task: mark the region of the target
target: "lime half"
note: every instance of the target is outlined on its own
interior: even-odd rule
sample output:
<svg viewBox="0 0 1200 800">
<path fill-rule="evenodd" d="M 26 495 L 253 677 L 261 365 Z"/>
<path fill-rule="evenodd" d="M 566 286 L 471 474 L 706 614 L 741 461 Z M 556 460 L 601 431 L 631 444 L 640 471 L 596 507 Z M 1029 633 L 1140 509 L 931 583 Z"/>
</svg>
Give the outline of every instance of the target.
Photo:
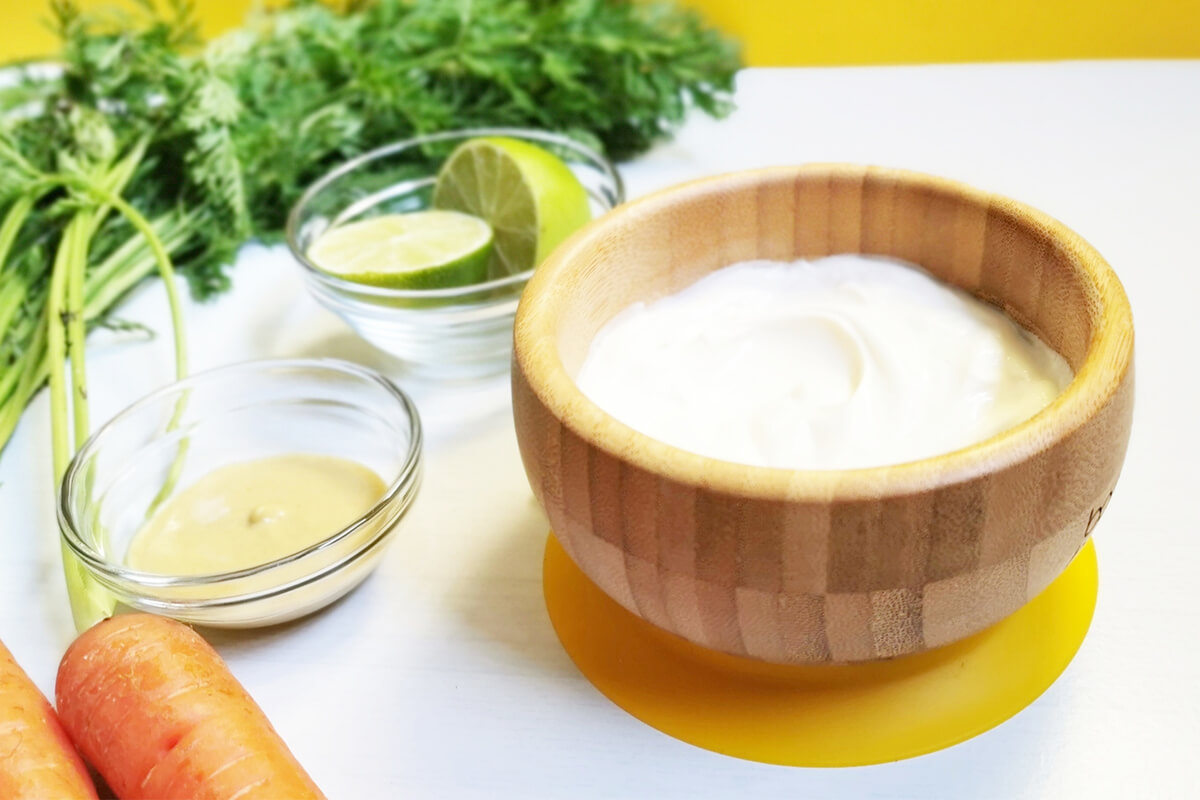
<svg viewBox="0 0 1200 800">
<path fill-rule="evenodd" d="M 566 163 L 545 149 L 520 140 L 504 137 L 482 137 L 466 141 L 455 149 L 438 173 L 433 198 L 434 207 L 466 212 L 485 219 L 494 229 L 495 243 L 488 270 L 488 277 L 493 279 L 523 272 L 536 266 L 563 240 L 591 218 L 587 192 Z"/>
<path fill-rule="evenodd" d="M 475 284 L 486 280 L 489 259 L 493 249 L 493 232 L 488 223 L 476 216 L 449 210 L 428 210 L 413 213 L 384 215 L 337 226 L 320 235 L 307 251 L 308 259 L 321 270 L 350 281 L 384 287 L 415 290 L 448 288 Z"/>
</svg>

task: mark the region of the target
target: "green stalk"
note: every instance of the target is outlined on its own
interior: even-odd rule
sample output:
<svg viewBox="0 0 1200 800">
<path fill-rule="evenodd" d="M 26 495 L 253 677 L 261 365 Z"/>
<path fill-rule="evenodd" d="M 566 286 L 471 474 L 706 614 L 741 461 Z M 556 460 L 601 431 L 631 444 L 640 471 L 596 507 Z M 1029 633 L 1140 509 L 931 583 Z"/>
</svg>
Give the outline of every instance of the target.
<svg viewBox="0 0 1200 800">
<path fill-rule="evenodd" d="M 71 250 L 71 257 L 68 263 L 69 272 L 66 282 L 66 308 L 64 319 L 68 352 L 71 369 L 74 451 L 78 451 L 88 439 L 90 430 L 85 359 L 86 327 L 83 310 L 84 285 L 89 241 L 97 227 L 96 219 L 101 213 L 86 212 L 79 214 L 74 221 L 80 224 L 68 234 Z M 116 598 L 92 578 L 63 542 L 61 547 L 63 563 L 74 622 L 80 631 L 113 614 Z M 90 494 L 92 489 L 89 475 L 85 491 Z M 56 365 L 55 371 L 61 371 L 61 365 Z"/>
<path fill-rule="evenodd" d="M 169 256 L 161 240 L 145 217 L 121 198 L 102 187 L 88 183 L 73 175 L 54 175 L 53 179 L 90 195 L 98 201 L 111 206 L 129 221 L 136 231 L 144 237 L 154 257 L 157 269 L 166 290 L 172 321 L 172 330 L 174 341 L 174 354 L 177 378 L 182 379 L 187 373 L 186 333 L 183 322 L 183 314 L 173 267 Z"/>
<path fill-rule="evenodd" d="M 119 196 L 133 175 L 144 154 L 149 138 L 144 136 L 135 146 L 131 148 L 129 153 L 99 179 L 96 185 L 109 194 L 115 196 Z M 88 230 L 88 238 L 95 234 L 111 209 L 111 204 L 104 203 L 94 212 L 94 218 Z"/>
<path fill-rule="evenodd" d="M 72 346 L 72 375 L 76 374 L 76 361 L 83 363 L 83 274 L 73 292 L 64 274 L 60 277 L 60 255 L 66 252 L 77 260 L 73 265 L 81 274 L 86 266 L 86 247 L 93 221 L 91 213 L 81 213 L 70 222 L 59 249 L 52 274 L 49 304 L 49 353 L 51 392 L 52 436 L 54 448 L 56 481 L 61 482 L 67 463 L 65 389 L 63 371 L 65 351 L 64 334 L 79 333 Z M 174 277 L 174 269 L 163 243 L 149 222 L 135 209 L 105 186 L 88 182 L 74 175 L 55 175 L 53 179 L 93 197 L 96 201 L 117 211 L 124 216 L 149 246 L 167 293 L 172 319 L 176 373 L 181 380 L 187 373 L 186 341 L 180 300 Z M 76 629 L 83 630 L 112 613 L 115 602 L 111 595 L 95 584 L 64 545 L 63 550 L 64 570 Z M 184 442 L 163 488 L 153 505 L 172 488 L 178 477 L 186 447 Z M 73 316 L 61 317 L 64 305 L 70 308 L 72 300 L 78 300 Z M 86 440 L 86 427 L 81 430 L 76 424 L 76 447 Z M 86 392 L 76 393 L 75 402 L 86 406 Z M 183 410 L 183 397 L 170 426 L 175 425 Z M 64 255 L 61 266 L 65 269 L 72 265 Z M 60 318 L 66 320 L 66 325 L 59 325 Z M 81 419 L 77 408 L 76 423 Z"/>
<path fill-rule="evenodd" d="M 3 274 L 8 278 L 0 294 L 0 342 L 20 353 L 19 346 L 30 333 L 31 319 L 26 318 L 16 331 L 11 327 L 32 288 L 30 275 L 11 271 Z M 19 233 L 37 202 L 50 187 L 38 180 L 27 192 L 11 204 L 0 226 L 0 271 L 4 268 Z M 15 426 L 15 420 L 9 421 L 10 416 L 18 417 L 25 406 L 18 393 L 13 391 L 26 371 L 21 366 L 26 356 L 22 354 L 11 364 L 4 367 L 0 382 L 0 430 L 0 450 Z M 15 400 L 19 407 L 12 411 L 8 404 Z"/>
<path fill-rule="evenodd" d="M 85 304 L 93 305 L 95 296 L 106 291 L 110 282 L 118 280 L 130 270 L 132 265 L 138 265 L 143 275 L 154 271 L 155 263 L 142 236 L 135 234 L 127 239 L 101 262 L 93 266 L 86 277 L 85 294 Z M 169 232 L 164 230 L 163 219 L 172 217 L 169 213 L 151 223 L 162 240 L 169 253 L 174 248 L 166 242 Z"/>
<path fill-rule="evenodd" d="M 21 228 L 32 209 L 37 199 L 36 195 L 31 193 L 22 196 L 13 202 L 5 216 L 4 221 L 0 226 L 0 266 L 5 265 L 9 253 Z"/>
<path fill-rule="evenodd" d="M 65 287 L 63 291 L 64 306 L 61 313 L 71 371 L 74 449 L 81 447 L 86 441 L 90 432 L 87 392 L 85 347 L 86 341 L 86 320 L 84 312 L 84 303 L 88 248 L 90 240 L 112 208 L 112 204 L 105 202 L 98 209 L 79 212 L 68 225 L 60 245 L 67 248 Z M 101 176 L 96 185 L 100 190 L 113 196 L 122 190 L 132 176 L 144 153 L 146 142 L 144 138 L 117 165 Z M 52 348 L 51 361 L 61 367 L 62 362 Z M 61 482 L 62 472 L 56 469 L 56 479 Z M 58 268 L 58 261 L 56 256 L 55 275 Z M 51 323 L 55 325 L 55 318 L 51 316 Z"/>
<path fill-rule="evenodd" d="M 47 333 L 48 323 L 43 317 L 43 323 L 36 328 L 31 345 L 24 355 L 18 379 L 12 394 L 0 409 L 0 443 L 6 443 L 14 431 L 23 411 L 34 394 L 47 380 L 49 373 L 49 362 L 47 348 Z"/>
<path fill-rule="evenodd" d="M 80 224 L 74 231 L 70 241 L 71 255 L 68 265 L 69 272 L 66 279 L 64 320 L 68 353 L 71 368 L 73 424 L 74 428 L 74 450 L 78 450 L 88 438 L 90 429 L 88 406 L 85 352 L 86 328 L 83 310 L 84 280 L 87 264 L 88 241 L 94 228 L 93 213 L 84 213 L 79 216 Z"/>
<path fill-rule="evenodd" d="M 0 341 L 8 339 L 9 327 L 25 299 L 28 291 L 27 285 L 19 280 L 13 280 L 6 283 L 0 291 Z"/>
<path fill-rule="evenodd" d="M 76 216 L 67 226 L 56 252 L 51 274 L 47 304 L 48 358 L 52 366 L 60 367 L 64 364 L 66 356 L 66 333 L 63 318 L 67 274 L 71 257 L 73 234 L 80 220 Z M 53 473 L 56 487 L 61 481 L 71 456 L 67 423 L 67 390 L 63 368 L 52 368 L 49 375 Z"/>
<path fill-rule="evenodd" d="M 36 197 L 33 193 L 24 195 L 13 202 L 0 225 L 0 270 L 7 262 L 8 256 L 20 230 L 36 202 Z M 0 341 L 4 338 L 11 322 L 29 290 L 22 275 L 10 272 L 5 274 L 11 277 L 0 291 Z"/>
<path fill-rule="evenodd" d="M 19 366 L 22 362 L 18 360 L 6 370 L 0 378 L 0 419 L 2 419 L 7 407 L 8 400 L 20 376 L 20 371 Z"/>
<path fill-rule="evenodd" d="M 87 391 L 85 346 L 86 342 L 86 321 L 84 311 L 84 293 L 89 242 L 113 206 L 106 202 L 94 211 L 80 212 L 72 222 L 72 226 L 65 235 L 70 247 L 65 293 L 65 307 L 63 318 L 71 370 L 73 423 L 74 427 L 74 450 L 79 449 L 86 441 L 90 432 Z M 146 139 L 143 139 L 128 155 L 102 176 L 97 185 L 114 196 L 121 191 L 132 176 L 144 152 Z"/>
<path fill-rule="evenodd" d="M 28 356 L 30 346 L 41 323 L 41 318 L 25 314 L 19 318 L 5 334 L 3 348 L 0 352 L 0 358 L 8 359 L 10 353 L 15 359 L 0 371 L 0 404 L 6 403 L 23 372 L 23 366 Z M 44 303 L 36 303 L 40 307 L 44 307 Z M 0 448 L 4 440 L 0 439 Z"/>
<path fill-rule="evenodd" d="M 86 261 L 86 238 L 92 222 L 91 212 L 80 212 L 68 223 L 55 255 L 47 304 L 47 356 L 49 371 L 52 449 L 55 486 L 60 486 L 70 460 L 72 449 L 69 439 L 71 424 L 67 417 L 67 393 L 65 368 L 71 319 L 67 310 L 70 306 L 68 285 L 73 271 L 81 270 L 80 260 Z M 61 547 L 64 572 L 73 619 L 79 631 L 112 614 L 116 599 L 92 580 L 64 542 Z M 75 396 L 76 405 L 84 405 L 83 419 L 86 424 L 86 397 Z M 86 439 L 87 427 L 75 431 L 76 447 L 81 433 Z M 74 419 L 79 420 L 81 411 L 76 407 Z M 69 348 L 75 354 L 76 348 L 73 342 Z M 72 370 L 74 375 L 76 366 L 73 359 Z"/>
<path fill-rule="evenodd" d="M 50 366 L 46 346 L 46 327 L 38 326 L 31 346 L 24 358 L 24 365 L 21 369 L 16 388 L 0 410 L 0 441 L 8 441 L 20 420 L 20 416 L 37 390 L 41 388 L 49 376 Z"/>
<path fill-rule="evenodd" d="M 85 285 L 85 318 L 90 321 L 98 317 L 110 308 L 113 303 L 149 274 L 155 270 L 156 262 L 143 237 L 136 236 L 130 238 L 98 265 L 89 272 Z M 195 212 L 183 214 L 169 212 L 150 222 L 163 245 L 164 250 L 169 254 L 174 252 L 193 236 L 192 226 L 198 222 L 201 215 Z"/>
</svg>

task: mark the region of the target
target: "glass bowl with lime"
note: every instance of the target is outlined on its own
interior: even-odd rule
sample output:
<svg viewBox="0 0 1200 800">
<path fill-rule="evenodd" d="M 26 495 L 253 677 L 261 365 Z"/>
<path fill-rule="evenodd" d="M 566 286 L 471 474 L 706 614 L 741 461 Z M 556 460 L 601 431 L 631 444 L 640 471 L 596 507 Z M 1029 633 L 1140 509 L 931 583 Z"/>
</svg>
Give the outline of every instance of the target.
<svg viewBox="0 0 1200 800">
<path fill-rule="evenodd" d="M 614 165 L 602 155 L 569 137 L 537 130 L 496 128 L 449 131 L 412 138 L 365 153 L 329 172 L 310 187 L 292 209 L 287 226 L 287 244 L 303 268 L 307 287 L 318 302 L 341 317 L 364 340 L 403 361 L 411 373 L 434 377 L 471 377 L 505 371 L 511 356 L 512 324 L 519 296 L 537 264 L 576 229 L 623 201 L 623 185 Z"/>
</svg>

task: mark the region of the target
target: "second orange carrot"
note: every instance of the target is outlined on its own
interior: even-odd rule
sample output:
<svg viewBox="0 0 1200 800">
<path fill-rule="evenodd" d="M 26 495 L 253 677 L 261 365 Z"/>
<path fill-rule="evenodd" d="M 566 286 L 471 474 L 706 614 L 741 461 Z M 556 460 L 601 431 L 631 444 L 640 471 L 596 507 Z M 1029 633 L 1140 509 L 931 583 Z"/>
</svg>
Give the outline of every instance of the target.
<svg viewBox="0 0 1200 800">
<path fill-rule="evenodd" d="M 228 670 L 216 651 L 186 625 L 163 618 L 143 614 L 113 617 L 86 631 L 68 650 L 59 668 L 56 692 L 59 715 L 65 728 L 82 753 L 123 800 L 275 800 L 324 800 L 324 796 L 294 758 L 264 714 Z"/>
</svg>

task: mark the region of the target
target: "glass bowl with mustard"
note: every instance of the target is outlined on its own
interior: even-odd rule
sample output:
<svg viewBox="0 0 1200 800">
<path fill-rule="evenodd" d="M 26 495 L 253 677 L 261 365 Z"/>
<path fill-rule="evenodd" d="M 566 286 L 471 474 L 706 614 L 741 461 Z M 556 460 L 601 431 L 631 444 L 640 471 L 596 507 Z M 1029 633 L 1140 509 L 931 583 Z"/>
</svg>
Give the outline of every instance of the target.
<svg viewBox="0 0 1200 800">
<path fill-rule="evenodd" d="M 292 209 L 287 224 L 287 243 L 315 300 L 342 318 L 365 341 L 402 361 L 408 373 L 435 378 L 471 378 L 507 370 L 512 352 L 512 329 L 518 298 L 537 265 L 578 228 L 622 202 L 625 190 L 615 166 L 599 152 L 567 136 L 532 129 L 482 128 L 436 132 L 393 143 L 363 154 L 330 171 L 308 188 Z"/>
<path fill-rule="evenodd" d="M 408 396 L 385 377 L 357 365 L 329 359 L 249 361 L 201 373 L 156 391 L 123 411 L 95 433 L 70 463 L 60 490 L 58 516 L 64 543 L 96 581 L 125 606 L 208 626 L 249 627 L 279 623 L 308 614 L 346 594 L 372 572 L 414 498 L 420 481 L 422 433 L 417 410 Z"/>
</svg>

